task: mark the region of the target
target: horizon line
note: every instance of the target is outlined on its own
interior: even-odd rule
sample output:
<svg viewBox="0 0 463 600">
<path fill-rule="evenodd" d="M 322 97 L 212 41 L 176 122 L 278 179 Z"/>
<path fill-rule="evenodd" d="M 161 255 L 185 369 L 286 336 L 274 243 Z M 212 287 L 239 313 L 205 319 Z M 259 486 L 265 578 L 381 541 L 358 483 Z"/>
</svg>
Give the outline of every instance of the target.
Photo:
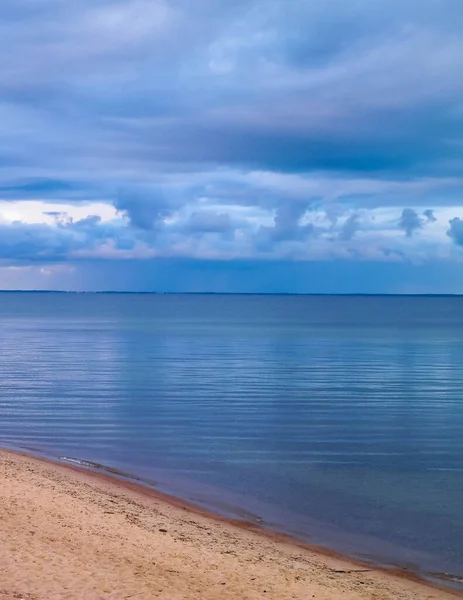
<svg viewBox="0 0 463 600">
<path fill-rule="evenodd" d="M 26 290 L 20 289 L 0 290 L 0 294 L 10 294 L 14 293 L 33 294 L 73 294 L 80 295 L 84 294 L 93 295 L 196 295 L 239 296 L 327 296 L 354 297 L 362 296 L 373 297 L 462 297 L 463 293 L 385 293 L 363 292 L 351 292 L 347 293 L 339 292 L 217 292 L 211 291 L 193 292 L 183 291 L 179 292 L 171 291 L 128 291 L 106 290 L 61 290 L 57 289 L 49 290 Z"/>
</svg>

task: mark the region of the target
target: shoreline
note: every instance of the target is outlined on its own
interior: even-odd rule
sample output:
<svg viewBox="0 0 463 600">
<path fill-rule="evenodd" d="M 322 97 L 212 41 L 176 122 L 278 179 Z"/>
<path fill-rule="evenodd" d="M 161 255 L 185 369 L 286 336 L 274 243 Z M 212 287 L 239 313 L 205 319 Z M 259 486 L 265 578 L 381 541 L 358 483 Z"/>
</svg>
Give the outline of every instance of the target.
<svg viewBox="0 0 463 600">
<path fill-rule="evenodd" d="M 19 592 L 32 600 L 44 598 L 173 598 L 214 598 L 205 582 L 219 576 L 220 598 L 307 598 L 312 590 L 312 597 L 321 599 L 350 598 L 425 598 L 448 599 L 463 596 L 462 592 L 451 588 L 451 582 L 433 583 L 406 569 L 383 567 L 345 556 L 323 547 L 314 546 L 286 534 L 273 531 L 253 522 L 224 516 L 130 479 L 128 474 L 119 473 L 92 463 L 85 465 L 34 455 L 27 452 L 0 448 L 0 515 L 6 510 L 14 534 L 23 545 L 28 537 L 17 525 L 33 515 L 41 522 L 32 535 L 36 541 L 38 533 L 50 552 L 49 540 L 55 540 L 58 533 L 62 536 L 63 531 L 49 519 L 50 515 L 60 515 L 59 520 L 82 534 L 82 543 L 95 544 L 94 531 L 69 513 L 74 498 L 80 498 L 79 502 L 74 502 L 83 513 L 91 515 L 93 527 L 104 530 L 112 544 L 113 515 L 118 514 L 119 544 L 124 537 L 131 541 L 132 550 L 122 551 L 126 544 L 121 544 L 112 564 L 101 564 L 96 579 L 106 577 L 106 572 L 139 555 L 140 529 L 151 534 L 150 552 L 163 558 L 167 565 L 163 570 L 163 580 L 169 579 L 167 573 L 180 571 L 168 568 L 169 560 L 179 567 L 176 557 L 179 546 L 193 567 L 187 574 L 194 579 L 196 572 L 203 588 L 192 593 L 187 589 L 172 591 L 175 586 L 184 586 L 184 580 L 171 576 L 170 591 L 147 589 L 128 596 L 119 595 L 117 590 L 100 592 L 94 589 L 91 595 L 67 595 L 47 590 L 43 597 L 28 589 Z M 250 571 L 262 569 L 267 589 L 255 590 L 257 577 L 236 577 L 243 571 Z M 161 513 L 170 523 L 165 527 L 141 527 L 141 522 Z M 10 553 L 2 562 L 14 562 L 22 571 L 29 558 L 22 548 L 23 560 L 17 563 Z M 17 514 L 9 514 L 8 499 L 15 506 L 26 498 L 27 502 Z M 10 585 L 0 572 L 0 599 L 8 598 L 5 585 Z M 170 551 L 166 553 L 164 547 L 172 529 L 178 532 L 169 542 Z M 197 553 L 208 553 L 208 560 L 195 564 Z M 231 537 L 241 550 L 224 549 Z M 7 534 L 3 517 L 0 521 L 0 540 Z M 134 502 L 137 507 L 136 515 L 128 519 L 128 511 Z M 67 551 L 68 537 L 60 538 L 61 550 Z M 143 586 L 147 586 L 148 573 L 144 572 Z M 67 562 L 72 563 L 74 555 L 70 552 Z M 206 529 L 208 537 L 197 533 Z M 214 568 L 209 569 L 211 560 L 215 561 Z M 216 541 L 211 547 L 211 536 Z M 87 584 L 93 585 L 91 576 Z M 100 557 L 103 549 L 95 554 Z"/>
<path fill-rule="evenodd" d="M 0 446 L 0 452 L 5 451 L 31 458 L 96 476 L 101 476 L 111 482 L 115 481 L 132 489 L 144 492 L 168 503 L 207 517 L 213 520 L 228 522 L 284 542 L 292 543 L 317 553 L 342 560 L 347 560 L 363 568 L 376 569 L 444 589 L 449 589 L 463 593 L 463 577 L 449 573 L 428 571 L 409 567 L 399 561 L 395 562 L 383 560 L 364 554 L 362 558 L 327 545 L 312 543 L 294 533 L 285 531 L 283 527 L 277 528 L 263 519 L 259 516 L 238 507 L 222 510 L 219 506 L 188 499 L 168 491 L 163 491 L 157 487 L 156 483 L 133 474 L 106 465 L 75 457 L 63 456 L 48 454 L 32 448 L 4 448 Z"/>
</svg>

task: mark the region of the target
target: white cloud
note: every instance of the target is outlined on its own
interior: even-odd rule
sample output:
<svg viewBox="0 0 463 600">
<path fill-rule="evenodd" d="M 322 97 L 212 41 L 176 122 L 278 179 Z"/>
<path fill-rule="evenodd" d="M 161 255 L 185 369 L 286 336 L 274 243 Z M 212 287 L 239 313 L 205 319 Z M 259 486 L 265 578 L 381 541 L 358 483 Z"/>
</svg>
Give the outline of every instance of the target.
<svg viewBox="0 0 463 600">
<path fill-rule="evenodd" d="M 0 201 L 0 222 L 5 223 L 11 223 L 17 221 L 27 224 L 41 223 L 50 225 L 54 225 L 58 214 L 54 215 L 53 213 L 60 213 L 70 219 L 77 220 L 83 219 L 91 215 L 100 217 L 102 221 L 110 221 L 117 217 L 117 212 L 114 207 L 106 203 L 96 203 L 76 204 L 62 203 L 56 202 L 52 203 L 40 200 L 24 200 L 14 202 Z"/>
</svg>

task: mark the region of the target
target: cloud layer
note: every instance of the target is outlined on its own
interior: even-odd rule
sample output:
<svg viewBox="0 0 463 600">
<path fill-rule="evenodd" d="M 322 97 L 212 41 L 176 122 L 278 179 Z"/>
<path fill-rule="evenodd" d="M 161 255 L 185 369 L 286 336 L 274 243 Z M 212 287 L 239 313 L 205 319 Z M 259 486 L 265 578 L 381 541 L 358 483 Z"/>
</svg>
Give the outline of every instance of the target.
<svg viewBox="0 0 463 600">
<path fill-rule="evenodd" d="M 462 257 L 463 83 L 461 72 L 463 9 L 460 0 L 333 0 L 302 3 L 298 0 L 83 0 L 78 3 L 4 0 L 0 9 L 0 260 L 3 268 L 104 261 L 155 259 L 227 261 L 250 260 L 258 270 L 259 261 L 353 261 L 383 263 L 445 261 L 456 266 Z"/>
</svg>

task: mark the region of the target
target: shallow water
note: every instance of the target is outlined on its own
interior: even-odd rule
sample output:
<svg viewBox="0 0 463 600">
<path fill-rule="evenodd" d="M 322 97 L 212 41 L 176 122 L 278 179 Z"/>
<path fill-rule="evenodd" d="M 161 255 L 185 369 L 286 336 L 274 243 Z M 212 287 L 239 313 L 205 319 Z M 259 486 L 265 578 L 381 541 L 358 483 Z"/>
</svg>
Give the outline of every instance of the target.
<svg viewBox="0 0 463 600">
<path fill-rule="evenodd" d="M 421 571 L 463 574 L 463 297 L 344 297 L 0 293 L 0 444 L 101 463 L 153 481 L 158 487 L 224 512 L 256 516 L 274 527 L 313 542 L 385 563 L 404 564 Z"/>
</svg>

